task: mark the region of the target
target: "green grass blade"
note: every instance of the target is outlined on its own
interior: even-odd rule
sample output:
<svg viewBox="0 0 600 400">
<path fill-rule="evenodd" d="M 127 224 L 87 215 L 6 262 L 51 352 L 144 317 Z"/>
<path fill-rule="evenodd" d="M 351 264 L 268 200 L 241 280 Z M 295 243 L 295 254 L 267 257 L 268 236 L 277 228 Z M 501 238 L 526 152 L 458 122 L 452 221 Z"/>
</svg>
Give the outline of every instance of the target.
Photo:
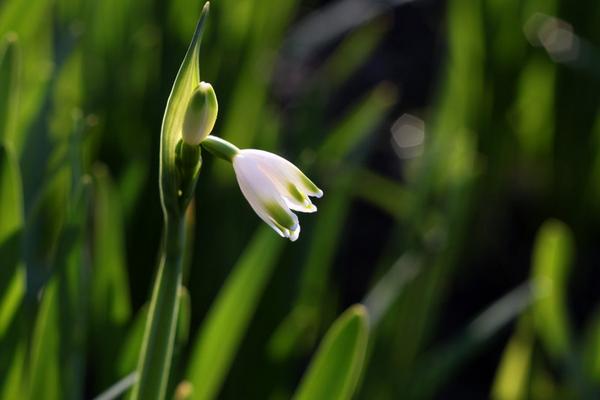
<svg viewBox="0 0 600 400">
<path fill-rule="evenodd" d="M 115 340 L 121 337 L 124 332 L 124 327 L 131 315 L 131 307 L 126 262 L 124 229 L 118 193 L 105 167 L 97 166 L 94 170 L 94 187 L 95 191 L 93 216 L 94 220 L 93 267 L 91 275 L 90 306 L 90 339 L 92 343 L 92 354 L 95 366 L 94 381 L 96 387 L 104 387 L 112 382 L 118 377 L 114 367 L 117 354 L 103 350 L 117 344 Z"/>
<path fill-rule="evenodd" d="M 193 386 L 193 399 L 198 400 L 211 399 L 216 397 L 233 360 L 235 354 L 256 308 L 261 295 L 272 273 L 285 242 L 271 232 L 268 227 L 261 227 L 255 235 L 237 263 L 214 303 L 195 342 L 194 348 L 186 376 Z"/>
<path fill-rule="evenodd" d="M 83 186 L 79 187 L 69 219 L 61 234 L 54 262 L 54 273 L 44 288 L 33 334 L 29 378 L 29 399 L 49 399 L 80 398 L 83 394 L 83 381 L 85 349 L 87 295 L 89 291 L 88 267 L 84 261 L 84 238 L 83 234 L 86 222 L 89 202 L 89 184 L 85 180 Z"/>
<path fill-rule="evenodd" d="M 491 398 L 497 400 L 526 399 L 528 394 L 530 370 L 533 364 L 534 336 L 530 316 L 525 314 L 520 321 L 516 331 L 510 339 L 505 349 L 497 371 L 491 391 Z"/>
<path fill-rule="evenodd" d="M 566 356 L 571 348 L 571 330 L 567 312 L 567 281 L 573 250 L 573 240 L 569 229 L 564 223 L 554 220 L 549 220 L 543 224 L 538 233 L 533 256 L 532 277 L 540 289 L 543 297 L 534 307 L 534 319 L 538 334 L 548 352 L 554 357 L 560 358 Z"/>
<path fill-rule="evenodd" d="M 137 313 L 126 334 L 122 344 L 119 349 L 118 353 L 119 355 L 116 365 L 118 377 L 122 377 L 130 373 L 136 369 L 139 353 L 143 339 L 144 331 L 148 313 L 148 305 L 144 305 Z"/>
<path fill-rule="evenodd" d="M 410 394 L 407 398 L 432 398 L 438 393 L 441 387 L 453 377 L 466 362 L 489 343 L 491 339 L 535 302 L 539 300 L 539 294 L 532 290 L 529 284 L 523 284 L 503 296 L 487 308 L 472 321 L 462 333 L 445 345 L 431 350 L 420 359 L 418 364 L 413 368 L 413 373 L 406 377 L 409 381 L 402 381 Z"/>
<path fill-rule="evenodd" d="M 93 283 L 91 295 L 92 307 L 92 320 L 101 325 L 121 326 L 130 319 L 131 313 L 125 251 L 125 238 L 119 197 L 112 181 L 105 167 L 97 166 L 94 172 L 95 189 L 96 193 L 95 199 L 94 218 L 95 222 L 94 231 L 94 262 Z"/>
<path fill-rule="evenodd" d="M 327 332 L 316 353 L 294 396 L 295 400 L 337 400 L 350 399 L 356 389 L 361 373 L 368 341 L 368 315 L 366 309 L 361 305 L 355 305 L 350 308 L 338 318 Z"/>
<path fill-rule="evenodd" d="M 23 211 L 21 181 L 18 164 L 11 150 L 4 145 L 0 143 L 0 290 L 0 398 L 7 399 L 23 397 L 23 383 L 26 348 L 26 337 L 23 329 L 23 298 L 25 293 L 26 279 L 25 267 L 22 259 L 21 246 L 23 223 Z"/>
<path fill-rule="evenodd" d="M 339 162 L 368 136 L 381 122 L 385 115 L 388 113 L 396 98 L 396 93 L 393 87 L 384 83 L 376 87 L 353 106 L 340 122 L 336 126 L 328 136 L 318 152 L 319 159 L 330 163 Z"/>
<path fill-rule="evenodd" d="M 362 184 L 351 187 L 355 196 L 367 201 L 373 205 L 376 206 L 398 220 L 403 220 L 408 217 L 409 209 L 408 205 L 413 201 L 414 195 L 400 184 L 392 179 L 382 176 L 366 169 L 361 169 L 357 174 L 356 180 Z"/>
<path fill-rule="evenodd" d="M 21 255 L 21 242 L 23 226 L 23 209 L 21 180 L 17 161 L 9 148 L 0 143 L 0 265 L 0 339 L 4 336 L 6 330 L 22 300 L 25 290 L 25 269 Z"/>
<path fill-rule="evenodd" d="M 16 34 L 9 33 L 5 35 L 0 46 L 0 93 L 3 93 L 0 97 L 0 140 L 4 140 L 11 145 L 15 134 L 18 114 L 18 104 L 17 100 L 18 84 L 18 77 L 20 56 Z"/>
</svg>

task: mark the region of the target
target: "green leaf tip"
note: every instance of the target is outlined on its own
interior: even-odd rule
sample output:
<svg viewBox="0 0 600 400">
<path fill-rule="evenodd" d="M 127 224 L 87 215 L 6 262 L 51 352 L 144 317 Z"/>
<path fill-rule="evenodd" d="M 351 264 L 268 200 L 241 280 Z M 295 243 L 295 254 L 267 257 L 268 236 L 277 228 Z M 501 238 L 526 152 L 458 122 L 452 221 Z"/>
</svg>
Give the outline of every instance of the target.
<svg viewBox="0 0 600 400">
<path fill-rule="evenodd" d="M 359 381 L 365 357 L 369 334 L 367 309 L 363 305 L 357 304 L 347 309 L 332 325 L 321 342 L 318 349 L 293 398 L 297 400 L 322 399 L 328 399 L 349 400 L 355 391 Z"/>
</svg>

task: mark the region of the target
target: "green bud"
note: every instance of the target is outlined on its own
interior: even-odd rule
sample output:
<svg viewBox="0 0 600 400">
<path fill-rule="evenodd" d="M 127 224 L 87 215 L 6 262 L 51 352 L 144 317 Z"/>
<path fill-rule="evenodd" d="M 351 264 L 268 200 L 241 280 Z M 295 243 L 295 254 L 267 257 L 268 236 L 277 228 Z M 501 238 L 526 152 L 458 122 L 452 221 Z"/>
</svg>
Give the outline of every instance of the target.
<svg viewBox="0 0 600 400">
<path fill-rule="evenodd" d="M 216 95 L 211 84 L 204 82 L 200 82 L 199 86 L 192 94 L 189 101 L 185 115 L 182 130 L 182 135 L 183 139 L 187 144 L 194 145 L 200 144 L 211 132 L 215 124 L 218 112 L 218 104 Z"/>
</svg>

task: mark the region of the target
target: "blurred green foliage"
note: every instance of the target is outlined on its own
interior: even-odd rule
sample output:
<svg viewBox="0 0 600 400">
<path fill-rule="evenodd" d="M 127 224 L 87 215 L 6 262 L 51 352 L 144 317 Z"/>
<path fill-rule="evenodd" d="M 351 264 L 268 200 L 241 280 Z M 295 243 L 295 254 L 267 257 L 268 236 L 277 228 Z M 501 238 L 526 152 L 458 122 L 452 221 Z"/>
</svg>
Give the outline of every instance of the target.
<svg viewBox="0 0 600 400">
<path fill-rule="evenodd" d="M 597 243 L 600 230 L 600 8 L 598 0 L 453 0 L 436 3 L 444 18 L 431 18 L 444 46 L 429 105 L 405 105 L 400 83 L 379 79 L 356 80 L 362 67 L 372 61 L 406 56 L 385 44 L 404 13 L 430 10 L 420 1 L 391 3 L 348 31 L 324 43 L 298 40 L 298 27 L 332 5 L 314 2 L 251 0 L 215 0 L 202 41 L 201 78 L 214 84 L 221 110 L 214 132 L 241 147 L 255 147 L 281 153 L 303 168 L 325 191 L 318 213 L 302 217 L 302 235 L 291 245 L 263 227 L 242 198 L 230 168 L 206 155 L 194 203 L 187 212 L 187 240 L 176 344 L 168 391 L 173 398 L 329 398 L 394 399 L 399 398 L 592 399 L 600 397 L 600 299 Z M 6 0 L 0 4 L 0 399 L 77 399 L 126 392 L 133 382 L 147 313 L 150 288 L 161 247 L 162 219 L 158 190 L 160 128 L 167 97 L 203 5 L 195 0 L 155 1 Z M 391 150 L 407 132 L 391 122 L 407 111 L 426 122 L 419 151 L 401 159 Z M 357 203 L 384 215 L 386 224 L 361 224 Z M 323 26 L 333 32 L 345 24 L 347 0 L 338 0 L 338 16 Z M 382 136 L 394 175 L 376 169 Z M 375 248 L 375 262 L 363 263 L 362 253 Z M 417 36 L 401 40 L 423 44 Z M 347 283 L 362 280 L 359 289 Z"/>
</svg>

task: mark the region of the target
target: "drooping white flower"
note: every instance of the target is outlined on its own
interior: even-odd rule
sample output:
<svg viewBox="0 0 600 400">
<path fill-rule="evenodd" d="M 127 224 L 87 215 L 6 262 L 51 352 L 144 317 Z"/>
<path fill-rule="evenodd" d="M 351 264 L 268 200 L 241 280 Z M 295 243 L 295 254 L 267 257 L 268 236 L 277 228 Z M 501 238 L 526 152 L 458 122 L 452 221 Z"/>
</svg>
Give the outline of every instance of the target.
<svg viewBox="0 0 600 400">
<path fill-rule="evenodd" d="M 323 192 L 294 165 L 285 159 L 272 153 L 253 149 L 246 149 L 237 151 L 232 161 L 238 183 L 243 194 L 259 217 L 275 230 L 280 235 L 294 241 L 299 237 L 300 227 L 297 216 L 291 210 L 309 213 L 315 212 L 317 208 L 312 203 L 308 196 L 321 197 Z"/>
</svg>

